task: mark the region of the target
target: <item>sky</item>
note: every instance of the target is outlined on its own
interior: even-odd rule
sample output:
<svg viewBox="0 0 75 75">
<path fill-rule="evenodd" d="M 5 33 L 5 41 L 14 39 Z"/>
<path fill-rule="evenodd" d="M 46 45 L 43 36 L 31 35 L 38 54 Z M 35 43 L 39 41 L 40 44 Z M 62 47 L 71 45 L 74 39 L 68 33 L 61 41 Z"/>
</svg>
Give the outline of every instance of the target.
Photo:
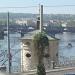
<svg viewBox="0 0 75 75">
<path fill-rule="evenodd" d="M 18 12 L 22 13 L 20 12 L 29 13 L 39 13 L 39 4 L 42 4 L 44 7 L 44 13 L 46 13 L 50 14 L 48 13 L 53 14 L 64 14 L 62 13 L 69 14 L 75 14 L 75 6 L 68 6 L 60 7 L 62 4 L 62 6 L 65 5 L 75 5 L 75 0 L 1 0 L 0 3 L 0 7 L 27 7 L 25 8 L 0 8 L 0 12 L 9 12 L 7 11 L 12 12 Z M 45 7 L 47 6 L 60 6 L 58 7 Z M 32 6 L 36 6 L 37 7 L 32 7 Z"/>
</svg>

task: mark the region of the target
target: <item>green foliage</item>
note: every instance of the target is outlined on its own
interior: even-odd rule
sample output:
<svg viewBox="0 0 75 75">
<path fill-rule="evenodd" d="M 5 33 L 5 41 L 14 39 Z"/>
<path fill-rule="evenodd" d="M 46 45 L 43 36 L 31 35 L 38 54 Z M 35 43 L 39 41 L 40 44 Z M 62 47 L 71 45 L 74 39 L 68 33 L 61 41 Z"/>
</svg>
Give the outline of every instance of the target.
<svg viewBox="0 0 75 75">
<path fill-rule="evenodd" d="M 46 34 L 44 33 L 46 32 L 40 32 L 34 36 L 34 41 L 33 39 L 35 47 L 35 48 L 39 49 L 41 47 L 45 48 L 45 47 L 49 45 L 49 42 L 47 41 L 49 41 Z"/>
<path fill-rule="evenodd" d="M 0 25 L 7 25 L 7 19 L 0 19 Z M 15 23 L 15 21 L 10 19 L 9 21 L 10 25 L 16 24 Z"/>
<path fill-rule="evenodd" d="M 34 43 L 35 50 L 37 50 L 38 60 L 37 73 L 39 75 L 46 75 L 45 68 L 43 62 L 44 53 L 45 47 L 49 45 L 49 41 L 47 35 L 46 36 L 45 32 L 40 32 L 34 36 L 34 41 L 33 39 Z"/>
<path fill-rule="evenodd" d="M 75 27 L 75 21 L 73 20 L 69 20 L 71 21 L 67 22 L 67 26 L 71 27 Z"/>
<path fill-rule="evenodd" d="M 37 75 L 46 75 L 44 64 L 39 64 L 37 67 Z"/>
<path fill-rule="evenodd" d="M 0 25 L 4 25 L 8 23 L 7 22 L 5 19 L 0 19 Z"/>
</svg>

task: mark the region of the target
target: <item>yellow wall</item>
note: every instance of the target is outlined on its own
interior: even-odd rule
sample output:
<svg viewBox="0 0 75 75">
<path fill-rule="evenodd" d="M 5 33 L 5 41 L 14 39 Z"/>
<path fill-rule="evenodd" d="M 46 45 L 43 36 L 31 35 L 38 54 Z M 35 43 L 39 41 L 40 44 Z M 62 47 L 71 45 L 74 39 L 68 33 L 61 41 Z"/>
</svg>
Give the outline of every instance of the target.
<svg viewBox="0 0 75 75">
<path fill-rule="evenodd" d="M 51 40 L 53 41 L 49 41 L 49 50 L 51 61 L 55 61 L 57 65 L 58 63 L 58 55 L 57 57 L 58 49 L 58 40 Z"/>
<path fill-rule="evenodd" d="M 38 58 L 37 53 L 34 47 L 32 39 L 24 39 L 22 40 L 22 44 L 21 57 L 21 69 L 22 71 L 26 71 L 36 69 L 36 67 L 38 63 Z M 50 40 L 49 43 L 49 49 L 50 59 L 49 57 L 50 61 L 56 61 L 54 62 L 58 63 L 58 56 L 57 58 L 56 53 L 58 53 L 58 41 L 56 40 Z M 31 55 L 31 57 L 26 57 L 26 53 L 30 53 Z M 30 45 L 28 46 L 27 47 L 26 42 L 30 42 Z M 22 65 L 23 65 L 23 66 L 22 67 Z"/>
</svg>

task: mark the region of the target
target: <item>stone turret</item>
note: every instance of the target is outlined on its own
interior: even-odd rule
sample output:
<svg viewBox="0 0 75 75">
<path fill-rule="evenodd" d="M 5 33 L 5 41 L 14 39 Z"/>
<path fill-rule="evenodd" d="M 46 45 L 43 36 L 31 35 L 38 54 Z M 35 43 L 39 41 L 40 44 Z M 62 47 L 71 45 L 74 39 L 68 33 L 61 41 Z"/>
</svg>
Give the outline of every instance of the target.
<svg viewBox="0 0 75 75">
<path fill-rule="evenodd" d="M 23 72 L 23 71 L 30 71 L 30 70 L 33 70 L 37 68 L 37 64 L 38 64 L 38 57 L 36 53 L 37 53 L 36 50 L 35 51 L 34 44 L 33 43 L 34 36 L 35 34 L 40 32 L 40 30 L 36 30 L 37 31 L 29 32 L 29 33 L 25 34 L 25 37 L 22 38 L 21 40 L 22 40 L 22 49 L 21 49 L 21 70 Z M 47 35 L 48 38 L 49 40 L 49 48 L 47 48 L 45 49 L 45 53 L 46 53 L 45 57 L 44 57 L 44 63 L 47 70 L 48 68 L 50 68 L 51 65 L 51 61 L 54 61 L 55 62 L 55 64 L 58 64 L 58 39 L 55 38 L 53 38 L 51 36 Z M 46 54 L 49 53 L 49 55 Z M 49 56 L 49 57 L 48 57 Z"/>
</svg>

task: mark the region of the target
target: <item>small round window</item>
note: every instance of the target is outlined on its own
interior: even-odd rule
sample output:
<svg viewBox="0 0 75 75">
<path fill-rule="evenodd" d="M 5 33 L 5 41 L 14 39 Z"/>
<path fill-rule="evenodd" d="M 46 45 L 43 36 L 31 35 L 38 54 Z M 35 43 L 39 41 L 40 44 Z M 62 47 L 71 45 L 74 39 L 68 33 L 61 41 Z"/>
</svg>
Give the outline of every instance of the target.
<svg viewBox="0 0 75 75">
<path fill-rule="evenodd" d="M 28 53 L 27 52 L 26 57 L 31 57 L 31 55 L 32 54 Z"/>
<path fill-rule="evenodd" d="M 30 46 L 30 42 L 26 42 L 26 45 Z"/>
</svg>

